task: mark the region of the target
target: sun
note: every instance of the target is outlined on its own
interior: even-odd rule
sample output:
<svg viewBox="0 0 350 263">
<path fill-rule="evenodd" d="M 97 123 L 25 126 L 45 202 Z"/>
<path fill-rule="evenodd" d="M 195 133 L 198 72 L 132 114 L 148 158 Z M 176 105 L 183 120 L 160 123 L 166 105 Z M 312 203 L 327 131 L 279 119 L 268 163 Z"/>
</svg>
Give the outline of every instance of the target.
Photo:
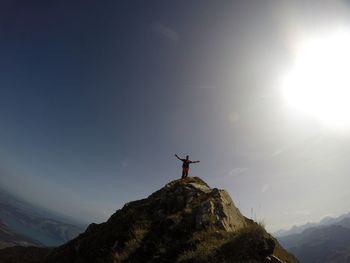
<svg viewBox="0 0 350 263">
<path fill-rule="evenodd" d="M 342 30 L 334 32 L 307 40 L 301 45 L 296 53 L 295 61 L 292 68 L 283 80 L 283 93 L 290 106 L 303 113 L 316 118 L 326 125 L 333 127 L 350 127 L 350 32 Z"/>
</svg>

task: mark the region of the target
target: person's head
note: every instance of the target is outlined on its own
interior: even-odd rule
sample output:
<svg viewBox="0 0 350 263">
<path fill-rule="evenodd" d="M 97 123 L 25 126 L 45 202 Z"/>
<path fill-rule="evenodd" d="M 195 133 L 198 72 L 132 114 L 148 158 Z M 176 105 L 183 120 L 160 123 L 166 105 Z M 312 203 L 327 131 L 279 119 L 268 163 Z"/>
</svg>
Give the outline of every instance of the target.
<svg viewBox="0 0 350 263">
<path fill-rule="evenodd" d="M 186 155 L 186 160 L 189 160 L 189 155 Z"/>
</svg>

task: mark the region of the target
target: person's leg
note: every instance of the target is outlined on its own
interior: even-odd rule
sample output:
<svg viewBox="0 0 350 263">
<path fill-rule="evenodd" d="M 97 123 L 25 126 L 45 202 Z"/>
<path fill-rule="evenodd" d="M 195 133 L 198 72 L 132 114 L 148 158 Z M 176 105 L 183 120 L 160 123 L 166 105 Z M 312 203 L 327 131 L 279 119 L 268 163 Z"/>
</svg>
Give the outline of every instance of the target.
<svg viewBox="0 0 350 263">
<path fill-rule="evenodd" d="M 188 173 L 189 169 L 187 168 L 185 171 L 185 178 L 188 177 Z"/>
<path fill-rule="evenodd" d="M 185 176 L 185 169 L 183 169 L 182 172 L 182 178 L 181 176 L 182 180 Z"/>
</svg>

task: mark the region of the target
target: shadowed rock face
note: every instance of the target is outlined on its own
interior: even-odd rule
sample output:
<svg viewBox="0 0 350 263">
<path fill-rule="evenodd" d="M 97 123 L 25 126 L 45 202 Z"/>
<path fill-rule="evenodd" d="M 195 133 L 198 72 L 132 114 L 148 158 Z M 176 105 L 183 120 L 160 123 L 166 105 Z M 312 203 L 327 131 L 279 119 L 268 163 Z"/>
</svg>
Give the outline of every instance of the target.
<svg viewBox="0 0 350 263">
<path fill-rule="evenodd" d="M 71 263 L 90 262 L 199 262 L 271 262 L 275 257 L 268 257 L 276 252 L 278 257 L 284 257 L 286 262 L 298 262 L 295 258 L 283 250 L 269 234 L 261 227 L 241 214 L 226 191 L 211 188 L 199 178 L 189 178 L 172 181 L 147 198 L 129 203 L 112 215 L 107 222 L 100 224 L 91 224 L 84 233 L 66 244 L 52 250 L 43 262 Z"/>
</svg>

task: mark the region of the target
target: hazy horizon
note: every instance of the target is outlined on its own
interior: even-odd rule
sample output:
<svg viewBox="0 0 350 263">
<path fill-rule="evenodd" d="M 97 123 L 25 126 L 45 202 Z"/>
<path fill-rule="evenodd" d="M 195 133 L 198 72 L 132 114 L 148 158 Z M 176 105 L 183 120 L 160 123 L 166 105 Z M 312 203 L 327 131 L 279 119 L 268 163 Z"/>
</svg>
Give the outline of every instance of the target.
<svg viewBox="0 0 350 263">
<path fill-rule="evenodd" d="M 175 153 L 202 161 L 191 166 L 190 176 L 199 176 L 212 187 L 226 189 L 244 215 L 264 222 L 270 232 L 309 222 L 316 222 L 329 215 L 335 216 L 350 212 L 349 174 L 350 144 L 348 108 L 334 106 L 348 99 L 340 90 L 336 100 L 328 103 L 329 92 L 323 90 L 323 76 L 316 70 L 302 83 L 299 62 L 308 65 L 309 59 L 298 59 L 298 47 L 313 38 L 322 43 L 322 36 L 343 35 L 333 32 L 350 32 L 350 1 L 301 1 L 146 1 L 104 1 L 98 4 L 93 1 L 56 2 L 38 1 L 7 1 L 0 3 L 0 56 L 0 123 L 0 186 L 30 202 L 87 222 L 102 222 L 127 202 L 146 197 L 169 182 L 181 177 L 181 163 L 174 157 Z M 305 88 L 285 96 L 282 83 L 285 75 L 299 76 L 288 84 L 316 85 L 307 97 L 300 99 Z M 329 77 L 326 85 L 340 86 Z"/>
</svg>

